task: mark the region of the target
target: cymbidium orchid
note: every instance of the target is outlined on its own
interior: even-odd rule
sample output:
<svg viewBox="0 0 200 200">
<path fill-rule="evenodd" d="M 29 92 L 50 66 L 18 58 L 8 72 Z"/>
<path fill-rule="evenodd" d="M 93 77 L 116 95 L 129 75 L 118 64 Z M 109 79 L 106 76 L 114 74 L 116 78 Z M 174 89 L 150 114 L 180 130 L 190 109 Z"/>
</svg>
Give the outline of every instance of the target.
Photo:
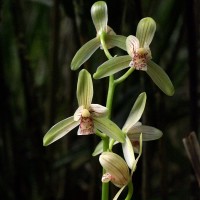
<svg viewBox="0 0 200 200">
<path fill-rule="evenodd" d="M 116 35 L 112 28 L 107 25 L 108 21 L 108 19 L 107 4 L 103 1 L 98 1 L 93 4 L 91 8 L 91 15 L 96 31 L 96 37 L 90 40 L 86 43 L 78 50 L 73 59 L 71 63 L 71 68 L 72 70 L 76 70 L 91 57 L 92 54 L 99 48 L 103 49 L 106 44 L 106 48 L 118 47 L 124 50 L 126 50 L 126 44 L 125 46 L 126 37 L 121 35 Z"/>
<path fill-rule="evenodd" d="M 59 139 L 65 135 L 73 129 L 79 125 L 78 135 L 85 135 L 94 134 L 96 129 L 112 138 L 120 142 L 124 142 L 124 135 L 117 125 L 107 118 L 106 119 L 107 112 L 107 108 L 98 104 L 92 104 L 93 92 L 93 86 L 91 76 L 88 71 L 84 69 L 80 71 L 78 80 L 77 89 L 77 97 L 79 106 L 77 110 L 75 111 L 74 116 L 72 116 L 59 122 L 50 129 L 46 134 L 43 139 L 43 143 L 45 146 L 50 144 Z"/>
<path fill-rule="evenodd" d="M 109 76 L 129 67 L 131 67 L 130 70 L 134 71 L 134 69 L 139 70 L 145 71 L 151 78 L 158 87 L 166 94 L 170 96 L 174 94 L 174 88 L 172 83 L 168 76 L 163 69 L 150 59 L 152 59 L 151 51 L 149 47 L 154 35 L 156 28 L 156 24 L 154 20 L 149 17 L 141 19 L 137 27 L 136 37 L 132 35 L 128 36 L 126 40 L 126 48 L 128 55 L 115 57 L 107 61 L 98 67 L 97 72 L 92 76 L 97 79 Z"/>
</svg>

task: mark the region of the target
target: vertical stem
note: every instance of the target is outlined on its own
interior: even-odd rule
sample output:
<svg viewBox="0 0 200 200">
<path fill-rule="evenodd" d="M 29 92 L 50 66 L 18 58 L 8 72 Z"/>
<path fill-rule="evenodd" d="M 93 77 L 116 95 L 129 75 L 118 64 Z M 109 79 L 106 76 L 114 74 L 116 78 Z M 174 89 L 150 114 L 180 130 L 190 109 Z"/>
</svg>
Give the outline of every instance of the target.
<svg viewBox="0 0 200 200">
<path fill-rule="evenodd" d="M 133 185 L 131 180 L 128 185 L 128 194 L 125 200 L 131 200 L 133 193 Z"/>
</svg>

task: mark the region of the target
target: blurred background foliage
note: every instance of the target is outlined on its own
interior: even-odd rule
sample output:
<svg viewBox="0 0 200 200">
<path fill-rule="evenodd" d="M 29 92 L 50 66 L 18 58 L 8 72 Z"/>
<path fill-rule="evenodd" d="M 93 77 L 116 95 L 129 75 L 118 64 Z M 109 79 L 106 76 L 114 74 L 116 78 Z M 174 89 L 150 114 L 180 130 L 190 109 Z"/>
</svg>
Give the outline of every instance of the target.
<svg viewBox="0 0 200 200">
<path fill-rule="evenodd" d="M 100 199 L 101 181 L 101 169 L 98 162 L 98 157 L 93 158 L 91 154 L 99 140 L 96 136 L 81 137 L 76 135 L 76 130 L 60 140 L 47 147 L 42 147 L 42 139 L 47 130 L 57 122 L 73 114 L 77 106 L 76 93 L 76 84 L 78 71 L 70 71 L 70 63 L 75 53 L 85 42 L 95 37 L 96 33 L 90 15 L 90 8 L 95 1 L 73 0 L 8 0 L 0 2 L 0 91 L 1 95 L 0 112 L 0 200 L 53 200 L 80 199 L 87 200 Z M 182 141 L 192 130 L 199 134 L 199 62 L 200 2 L 196 0 L 108 0 L 109 25 L 119 34 L 127 36 L 135 33 L 138 21 L 143 17 L 150 16 L 157 22 L 157 30 L 151 48 L 154 60 L 164 68 L 174 84 L 176 91 L 174 97 L 168 97 L 161 93 L 145 73 L 136 71 L 121 85 L 116 89 L 112 119 L 122 127 L 134 102 L 139 93 L 146 90 L 148 99 L 142 122 L 148 125 L 154 126 L 162 130 L 164 134 L 161 140 L 145 143 L 143 154 L 133 178 L 135 199 L 150 200 L 176 200 L 181 199 L 188 200 L 199 199 L 199 189 L 190 163 L 187 157 Z M 105 105 L 108 79 L 94 80 L 94 102 Z M 92 73 L 106 58 L 102 51 L 98 50 L 84 66 Z M 121 55 L 126 53 L 114 48 L 110 53 Z M 111 195 L 116 192 L 116 188 L 112 186 Z M 122 151 L 117 146 L 115 151 Z"/>
</svg>

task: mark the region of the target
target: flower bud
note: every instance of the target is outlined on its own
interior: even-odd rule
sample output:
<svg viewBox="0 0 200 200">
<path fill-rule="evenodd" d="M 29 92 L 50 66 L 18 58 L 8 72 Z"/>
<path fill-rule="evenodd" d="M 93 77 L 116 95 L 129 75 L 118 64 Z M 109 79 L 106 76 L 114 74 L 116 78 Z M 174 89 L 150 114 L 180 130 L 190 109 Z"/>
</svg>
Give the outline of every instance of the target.
<svg viewBox="0 0 200 200">
<path fill-rule="evenodd" d="M 100 163 L 105 170 L 106 170 L 106 174 L 104 174 L 102 178 L 102 182 L 106 182 L 110 181 L 116 186 L 120 188 L 128 184 L 128 183 L 130 179 L 130 175 L 129 171 L 128 166 L 124 160 L 118 155 L 112 152 L 103 152 L 99 158 Z"/>
<path fill-rule="evenodd" d="M 136 33 L 136 37 L 137 37 L 140 43 L 140 47 L 142 48 L 146 46 L 149 46 L 154 36 L 155 31 L 156 29 L 156 25 L 155 21 L 151 18 L 150 17 L 146 17 L 146 18 L 141 19 L 139 23 L 138 24 Z"/>
<path fill-rule="evenodd" d="M 108 13 L 107 12 L 107 4 L 103 1 L 99 1 L 95 3 L 94 3 L 91 8 L 91 13 L 92 19 L 96 29 L 97 33 L 97 35 L 100 35 L 103 31 L 106 32 L 107 32 Z"/>
</svg>

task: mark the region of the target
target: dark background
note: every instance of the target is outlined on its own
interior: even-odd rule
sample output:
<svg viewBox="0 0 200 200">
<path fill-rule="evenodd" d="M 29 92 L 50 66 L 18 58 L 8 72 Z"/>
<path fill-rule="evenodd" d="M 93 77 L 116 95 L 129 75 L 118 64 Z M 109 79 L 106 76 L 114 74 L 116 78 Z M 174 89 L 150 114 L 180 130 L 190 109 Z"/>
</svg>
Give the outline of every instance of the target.
<svg viewBox="0 0 200 200">
<path fill-rule="evenodd" d="M 73 114 L 77 107 L 76 92 L 76 84 L 78 71 L 70 71 L 70 63 L 76 51 L 86 42 L 97 35 L 91 19 L 90 9 L 94 1 L 73 0 L 7 0 L 0 2 L 0 94 L 1 98 L 0 109 L 0 200 L 63 200 L 80 199 L 87 200 L 100 199 L 101 181 L 101 169 L 97 157 L 93 158 L 91 155 L 99 139 L 94 135 L 86 137 L 76 135 L 77 129 L 48 147 L 43 147 L 42 142 L 43 137 L 47 130 L 57 122 Z M 196 0 L 185 0 L 181 1 L 173 0 L 108 0 L 108 6 L 109 24 L 117 34 L 126 35 L 135 34 L 137 24 L 142 17 L 152 16 L 157 24 L 157 30 L 151 48 L 154 61 L 164 68 L 170 77 L 176 89 L 174 97 L 167 97 L 156 87 L 145 73 L 135 72 L 121 85 L 116 89 L 112 119 L 121 127 L 125 121 L 130 110 L 137 96 L 145 90 L 147 94 L 147 105 L 143 118 L 144 123 L 161 129 L 164 134 L 161 140 L 144 143 L 143 153 L 133 177 L 134 189 L 134 199 L 151 200 L 188 200 L 199 199 L 199 190 L 193 169 L 186 154 L 182 141 L 192 130 L 200 137 L 199 133 L 199 62 L 200 2 Z M 105 105 L 108 79 L 94 80 L 94 103 Z M 98 50 L 84 66 L 92 73 L 106 58 L 102 51 Z M 111 53 L 121 55 L 127 53 L 112 48 Z M 116 194 L 116 188 L 113 187 L 111 193 Z"/>
</svg>

